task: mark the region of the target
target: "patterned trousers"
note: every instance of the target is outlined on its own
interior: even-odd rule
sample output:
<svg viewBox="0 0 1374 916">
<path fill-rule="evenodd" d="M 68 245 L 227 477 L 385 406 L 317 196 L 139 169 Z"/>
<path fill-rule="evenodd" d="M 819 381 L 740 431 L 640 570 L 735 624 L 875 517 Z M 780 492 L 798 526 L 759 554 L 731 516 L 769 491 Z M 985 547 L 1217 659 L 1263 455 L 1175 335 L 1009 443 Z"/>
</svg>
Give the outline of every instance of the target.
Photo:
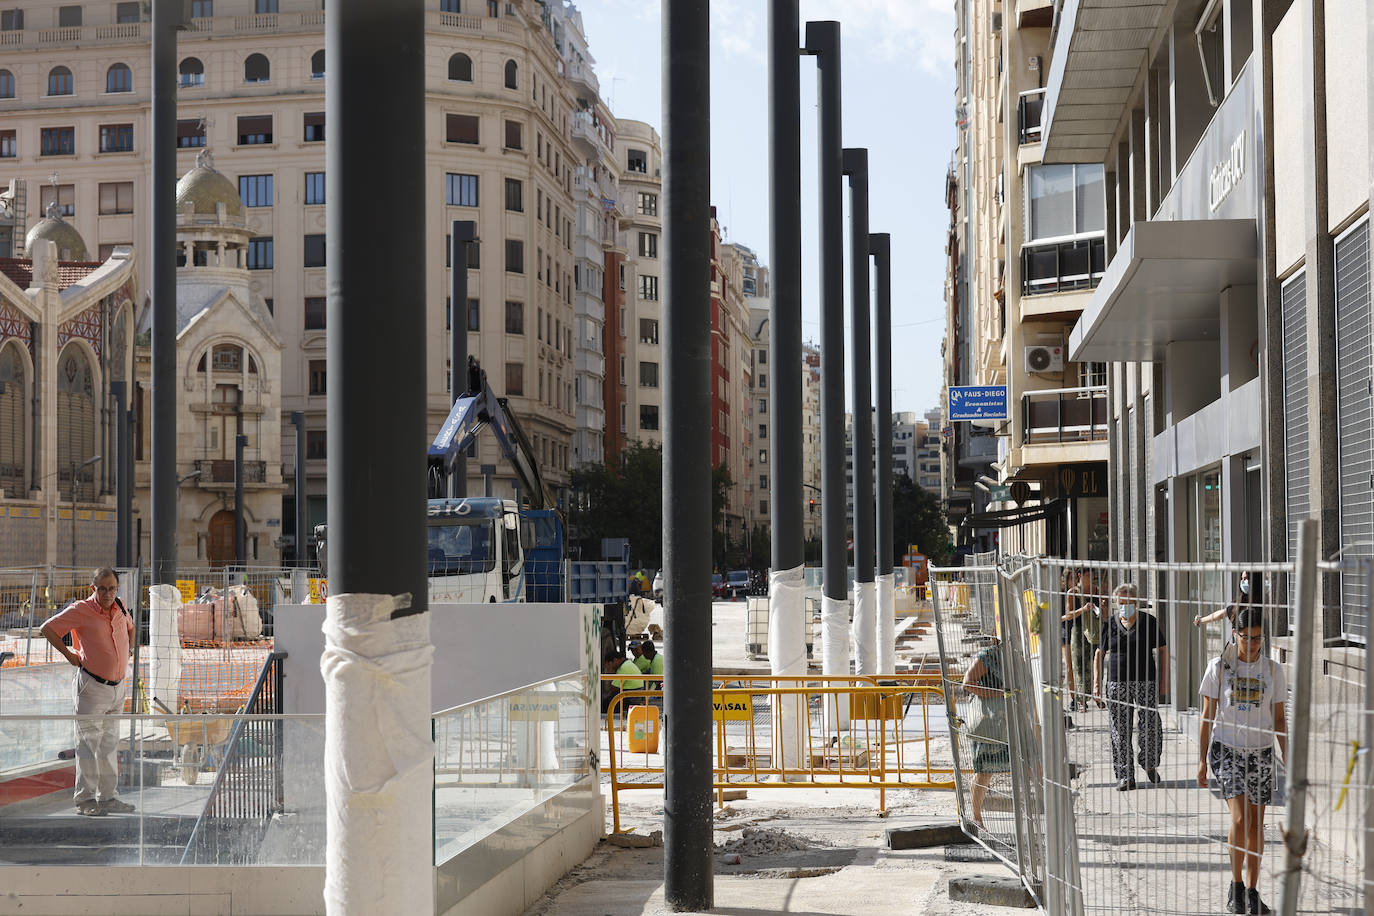
<svg viewBox="0 0 1374 916">
<path fill-rule="evenodd" d="M 1108 681 L 1106 688 L 1107 706 L 1109 715 L 1114 776 L 1119 780 L 1134 777 L 1135 763 L 1146 769 L 1158 767 L 1162 750 L 1162 720 L 1157 710 L 1158 692 L 1157 681 L 1145 681 Z M 1133 762 L 1132 751 L 1133 711 L 1138 732 L 1139 753 Z"/>
</svg>

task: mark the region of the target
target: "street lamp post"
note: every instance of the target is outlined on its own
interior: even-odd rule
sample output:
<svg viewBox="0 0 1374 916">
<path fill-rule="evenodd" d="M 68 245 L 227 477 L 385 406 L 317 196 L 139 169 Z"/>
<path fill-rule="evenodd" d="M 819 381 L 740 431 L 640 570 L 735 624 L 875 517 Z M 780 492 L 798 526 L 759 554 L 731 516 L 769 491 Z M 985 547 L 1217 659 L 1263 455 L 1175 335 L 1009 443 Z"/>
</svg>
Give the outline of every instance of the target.
<svg viewBox="0 0 1374 916">
<path fill-rule="evenodd" d="M 72 508 L 71 527 L 71 562 L 74 569 L 77 564 L 76 554 L 77 550 L 76 524 L 77 520 L 76 491 L 79 472 L 101 460 L 101 455 L 96 455 L 80 464 L 72 461 L 72 468 L 70 488 L 70 500 Z"/>
</svg>

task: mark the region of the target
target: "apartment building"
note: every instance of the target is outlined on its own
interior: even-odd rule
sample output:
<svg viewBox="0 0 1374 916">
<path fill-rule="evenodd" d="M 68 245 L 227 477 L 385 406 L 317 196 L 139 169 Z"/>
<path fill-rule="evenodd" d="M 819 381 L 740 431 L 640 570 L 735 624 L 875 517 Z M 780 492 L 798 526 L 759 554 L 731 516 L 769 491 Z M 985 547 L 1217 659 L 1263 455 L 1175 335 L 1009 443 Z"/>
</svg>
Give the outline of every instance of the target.
<svg viewBox="0 0 1374 916">
<path fill-rule="evenodd" d="M 811 343 L 804 343 L 801 368 L 802 384 L 802 470 L 803 498 L 807 504 L 803 520 L 806 541 L 819 539 L 821 531 L 821 472 L 820 393 L 821 385 L 819 348 Z"/>
<path fill-rule="evenodd" d="M 660 246 L 662 235 L 662 149 L 657 130 L 643 122 L 621 119 L 615 145 L 617 162 L 621 169 L 621 186 L 626 216 L 621 225 L 626 259 L 619 268 L 618 284 L 624 295 L 625 304 L 617 315 L 620 350 L 608 376 L 608 390 L 612 385 L 611 379 L 618 379 L 619 393 L 620 433 L 628 441 L 662 443 L 662 349 L 660 341 L 662 260 Z M 612 394 L 607 394 L 608 415 L 612 399 Z"/>
<path fill-rule="evenodd" d="M 724 509 L 724 532 L 730 542 L 748 542 L 756 515 L 754 503 L 755 484 L 754 470 L 769 465 L 768 441 L 757 439 L 751 392 L 755 386 L 748 306 L 744 291 L 746 261 L 757 266 L 757 259 L 749 249 L 722 241 L 722 231 L 713 207 L 711 225 L 713 251 L 711 289 L 712 391 L 712 465 L 724 468 L 729 476 Z"/>
<path fill-rule="evenodd" d="M 938 497 L 941 492 L 941 432 L 943 428 L 943 417 L 941 411 L 937 408 L 926 413 L 923 420 L 917 423 L 914 452 L 914 470 L 911 476 L 916 485 Z"/>
<path fill-rule="evenodd" d="M 588 156 L 574 132 L 585 129 L 573 89 L 587 93 L 564 58 L 547 3 L 517 0 L 494 4 L 449 0 L 426 12 L 426 251 L 428 404 L 431 430 L 437 430 L 448 410 L 448 336 L 455 325 L 449 303 L 449 222 L 456 219 L 477 221 L 479 242 L 468 247 L 469 301 L 458 306 L 458 320 L 497 393 L 508 397 L 537 450 L 545 480 L 558 491 L 567 486 L 576 430 L 574 176 Z M 249 236 L 246 254 L 252 292 L 266 304 L 282 343 L 279 422 L 300 409 L 309 428 L 306 489 L 310 526 L 325 519 L 325 285 L 324 10 L 318 0 L 195 0 L 191 28 L 178 34 L 178 172 L 188 172 L 198 151 L 208 148 L 240 192 Z M 152 230 L 149 218 L 150 34 L 144 6 L 137 3 L 66 5 L 35 1 L 4 16 L 4 57 L 0 64 L 0 189 L 15 181 L 12 240 L 17 241 L 51 200 L 101 258 L 122 244 L 146 252 Z M 515 493 L 515 477 L 492 444 L 483 442 L 469 470 L 495 464 L 497 495 Z M 291 495 L 281 508 L 281 530 L 293 530 Z M 295 454 L 282 455 L 289 480 Z"/>
<path fill-rule="evenodd" d="M 1070 334 L 1068 358 L 1106 364 L 1111 550 L 1119 559 L 1199 561 L 1294 560 L 1298 522 L 1317 519 L 1321 557 L 1369 556 L 1374 515 L 1370 302 L 1368 5 L 1354 0 L 1266 4 L 1237 0 L 1142 6 L 1139 21 L 1090 25 L 1090 5 L 1073 0 L 1061 12 L 1047 76 L 1041 144 L 1043 162 L 1087 162 L 1103 167 L 1106 192 L 1105 273 Z M 1356 575 L 1322 577 L 1321 646 L 1363 644 L 1368 638 L 1365 582 Z M 1223 584 L 1214 576 L 1191 582 L 1161 574 L 1143 585 L 1160 599 L 1173 594 L 1221 594 Z M 1193 690 L 1203 660 L 1188 646 L 1177 661 L 1176 691 Z M 1363 675 L 1340 672 L 1356 656 L 1328 647 L 1320 664 L 1335 677 Z"/>
<path fill-rule="evenodd" d="M 624 299 L 618 294 L 619 266 L 625 255 L 618 224 L 624 213 L 618 178 L 620 167 L 615 151 L 615 121 L 600 95 L 580 12 L 574 6 L 557 4 L 552 9 L 553 34 L 564 60 L 564 73 L 576 104 L 572 124 L 573 150 L 579 157 L 573 173 L 574 239 L 574 266 L 573 270 L 575 370 L 573 400 L 576 407 L 576 427 L 573 444 L 573 464 L 603 464 L 606 459 L 606 317 L 608 297 L 613 308 Z"/>
<path fill-rule="evenodd" d="M 1102 164 L 1041 160 L 1041 118 L 1053 7 L 1049 2 L 1024 4 L 1004 20 L 999 3 L 971 0 L 958 8 L 971 53 L 962 64 L 959 162 L 964 173 L 958 185 L 968 227 L 965 250 L 969 323 L 959 330 L 969 335 L 969 383 L 1007 386 L 1008 417 L 998 422 L 955 421 L 956 442 L 979 425 L 996 436 L 996 460 L 972 469 L 968 483 L 979 492 L 1013 493 L 1011 498 L 990 501 L 966 523 L 972 530 L 996 531 L 1003 550 L 1087 558 L 1105 543 L 1089 537 L 1107 512 L 1107 389 L 1104 363 L 1067 357 L 1068 335 L 1104 275 L 1106 205 Z"/>
</svg>

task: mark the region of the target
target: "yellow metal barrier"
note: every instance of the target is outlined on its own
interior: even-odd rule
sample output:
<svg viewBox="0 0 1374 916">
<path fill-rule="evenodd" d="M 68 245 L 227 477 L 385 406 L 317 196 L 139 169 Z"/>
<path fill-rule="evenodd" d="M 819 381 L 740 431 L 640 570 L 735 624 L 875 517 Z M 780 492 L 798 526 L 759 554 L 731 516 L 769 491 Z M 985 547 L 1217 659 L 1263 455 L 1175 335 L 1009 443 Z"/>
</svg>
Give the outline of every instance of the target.
<svg viewBox="0 0 1374 916">
<path fill-rule="evenodd" d="M 946 706 L 938 675 L 889 678 L 806 676 L 751 676 L 717 682 L 713 694 L 713 785 L 720 805 L 726 788 L 877 788 L 880 811 L 886 811 L 886 790 L 900 788 L 954 789 L 953 755 L 946 747 L 947 760 L 933 760 L 931 712 L 944 716 Z M 610 783 L 614 832 L 620 831 L 619 792 L 663 787 L 664 759 L 662 753 L 627 752 L 623 708 L 644 703 L 661 704 L 661 688 L 619 692 L 605 711 L 608 746 L 605 771 Z M 799 720 L 794 753 L 781 754 L 782 708 L 795 702 Z M 949 734 L 942 720 L 935 725 L 934 738 Z M 666 731 L 674 726 L 670 719 L 661 726 Z"/>
</svg>

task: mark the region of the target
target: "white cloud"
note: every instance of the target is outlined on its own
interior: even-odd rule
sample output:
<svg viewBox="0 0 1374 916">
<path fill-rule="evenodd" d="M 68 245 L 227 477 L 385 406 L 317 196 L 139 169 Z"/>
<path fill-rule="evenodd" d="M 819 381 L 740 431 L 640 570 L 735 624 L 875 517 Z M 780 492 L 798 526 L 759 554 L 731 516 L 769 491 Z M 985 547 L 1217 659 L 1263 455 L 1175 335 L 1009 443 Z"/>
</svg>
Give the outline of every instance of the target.
<svg viewBox="0 0 1374 916">
<path fill-rule="evenodd" d="M 947 73 L 952 55 L 952 37 L 954 25 L 953 7 L 950 0 L 801 0 L 802 21 L 832 19 L 843 23 L 843 50 L 851 52 L 856 46 L 862 48 L 863 55 L 875 57 L 885 62 L 902 62 L 930 73 Z"/>
</svg>

